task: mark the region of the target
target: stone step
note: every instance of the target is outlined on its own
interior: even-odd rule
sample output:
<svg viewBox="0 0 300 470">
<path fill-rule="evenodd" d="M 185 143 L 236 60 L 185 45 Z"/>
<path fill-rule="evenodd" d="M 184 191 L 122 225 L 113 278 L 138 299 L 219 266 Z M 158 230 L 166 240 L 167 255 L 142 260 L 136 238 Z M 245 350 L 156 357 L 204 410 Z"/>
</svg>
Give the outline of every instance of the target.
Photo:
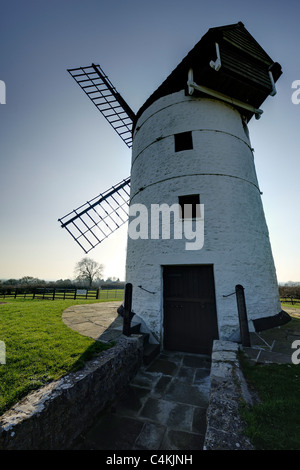
<svg viewBox="0 0 300 470">
<path fill-rule="evenodd" d="M 156 357 L 160 352 L 160 345 L 158 344 L 152 344 L 148 343 L 144 348 L 143 361 L 145 365 L 149 365 Z"/>
<path fill-rule="evenodd" d="M 131 323 L 131 325 L 130 330 L 131 334 L 138 334 L 140 333 L 140 329 L 141 325 L 140 323 Z"/>
<path fill-rule="evenodd" d="M 141 324 L 139 323 L 132 323 L 131 326 L 130 332 L 133 334 L 141 334 L 143 337 L 144 352 L 143 353 L 143 361 L 145 365 L 147 365 L 151 363 L 154 359 L 160 352 L 160 345 L 158 344 L 153 344 L 149 343 L 150 334 L 148 333 L 142 333 L 140 332 Z"/>
</svg>

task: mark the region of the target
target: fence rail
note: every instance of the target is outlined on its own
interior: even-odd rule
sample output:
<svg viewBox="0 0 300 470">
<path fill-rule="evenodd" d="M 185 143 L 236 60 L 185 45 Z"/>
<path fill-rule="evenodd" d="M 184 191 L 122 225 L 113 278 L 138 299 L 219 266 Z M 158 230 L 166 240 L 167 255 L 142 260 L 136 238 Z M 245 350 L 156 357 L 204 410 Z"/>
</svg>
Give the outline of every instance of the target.
<svg viewBox="0 0 300 470">
<path fill-rule="evenodd" d="M 123 300 L 124 296 L 124 288 L 116 287 L 118 288 L 102 286 L 104 288 L 92 289 L 73 289 L 53 288 L 49 287 L 29 289 L 30 288 L 16 288 L 0 289 L 0 298 L 19 298 L 21 297 L 30 299 L 61 300 L 74 299 L 72 300 L 81 299 L 100 299 Z M 285 303 L 300 304 L 300 299 L 292 297 L 281 297 L 281 302 Z"/>
<path fill-rule="evenodd" d="M 293 305 L 295 304 L 299 304 L 300 303 L 300 299 L 291 297 L 282 297 L 281 300 L 281 302 L 290 303 Z"/>
<path fill-rule="evenodd" d="M 66 300 L 70 299 L 74 300 L 95 299 L 100 299 L 123 300 L 124 292 L 124 288 L 101 288 L 90 290 L 92 289 L 65 289 L 44 287 L 46 288 L 25 289 L 19 288 L 3 290 L 0 290 L 0 298 L 21 298 L 47 300 Z"/>
</svg>

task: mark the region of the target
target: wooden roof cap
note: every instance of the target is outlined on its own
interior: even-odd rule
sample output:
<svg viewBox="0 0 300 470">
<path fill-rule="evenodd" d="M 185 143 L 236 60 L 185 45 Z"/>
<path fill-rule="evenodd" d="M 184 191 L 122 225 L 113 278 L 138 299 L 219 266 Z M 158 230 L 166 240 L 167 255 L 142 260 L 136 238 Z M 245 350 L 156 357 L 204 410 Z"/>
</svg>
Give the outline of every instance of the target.
<svg viewBox="0 0 300 470">
<path fill-rule="evenodd" d="M 145 102 L 136 115 L 137 119 L 148 106 L 161 97 L 186 88 L 188 71 L 191 67 L 197 69 L 201 79 L 211 84 L 213 82 L 216 86 L 216 80 L 223 79 L 227 61 L 227 78 L 230 73 L 235 74 L 234 69 L 239 69 L 239 60 L 247 64 L 251 64 L 250 69 L 256 64 L 260 74 L 262 70 L 264 75 L 268 75 L 268 71 L 271 69 L 275 83 L 282 73 L 280 64 L 274 62 L 260 45 L 247 30 L 242 22 L 233 24 L 210 28 L 207 32 L 164 81 Z M 215 43 L 219 43 L 221 54 L 221 61 L 223 53 L 224 61 L 224 67 L 217 74 L 209 66 L 210 60 L 215 58 Z M 257 86 L 260 86 L 259 78 L 254 77 Z M 266 91 L 265 97 L 262 101 L 269 95 Z M 230 62 L 232 58 L 232 65 Z"/>
</svg>

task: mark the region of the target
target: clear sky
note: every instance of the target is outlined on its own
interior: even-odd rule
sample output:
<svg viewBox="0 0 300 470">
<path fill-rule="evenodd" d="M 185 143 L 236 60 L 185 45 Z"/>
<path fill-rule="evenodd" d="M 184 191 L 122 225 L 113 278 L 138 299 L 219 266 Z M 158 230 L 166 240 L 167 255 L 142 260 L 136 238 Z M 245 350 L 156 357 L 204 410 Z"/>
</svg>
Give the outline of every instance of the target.
<svg viewBox="0 0 300 470">
<path fill-rule="evenodd" d="M 300 281 L 299 206 L 300 185 L 299 138 L 300 106 L 292 103 L 292 82 L 300 79 L 300 30 L 299 25 L 300 3 L 293 0 L 261 1 L 143 0 L 0 0 L 0 79 L 6 83 L 6 104 L 0 104 L 0 279 L 17 278 L 28 275 L 47 280 L 73 278 L 75 265 L 85 254 L 56 220 L 130 175 L 130 151 L 67 72 L 67 68 L 100 64 L 118 90 L 135 112 L 210 28 L 242 21 L 248 30 L 272 58 L 282 64 L 283 74 L 277 84 L 277 96 L 268 98 L 262 107 L 264 114 L 259 121 L 252 119 L 249 126 L 257 171 L 279 282 Z M 89 257 L 105 265 L 104 277 L 115 276 L 125 280 L 126 226 L 89 253 Z"/>
</svg>

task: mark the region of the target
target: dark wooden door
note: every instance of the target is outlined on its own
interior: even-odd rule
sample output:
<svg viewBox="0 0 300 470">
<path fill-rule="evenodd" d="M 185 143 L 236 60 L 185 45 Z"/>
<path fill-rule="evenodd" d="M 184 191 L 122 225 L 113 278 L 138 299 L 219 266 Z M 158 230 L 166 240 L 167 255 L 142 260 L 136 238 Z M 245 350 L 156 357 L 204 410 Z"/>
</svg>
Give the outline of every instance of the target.
<svg viewBox="0 0 300 470">
<path fill-rule="evenodd" d="M 164 345 L 165 349 L 175 350 L 195 353 L 210 354 L 211 352 L 213 340 L 218 338 L 218 332 L 214 283 L 213 266 L 209 265 L 185 266 L 179 266 L 167 266 L 163 268 L 164 316 Z"/>
</svg>

